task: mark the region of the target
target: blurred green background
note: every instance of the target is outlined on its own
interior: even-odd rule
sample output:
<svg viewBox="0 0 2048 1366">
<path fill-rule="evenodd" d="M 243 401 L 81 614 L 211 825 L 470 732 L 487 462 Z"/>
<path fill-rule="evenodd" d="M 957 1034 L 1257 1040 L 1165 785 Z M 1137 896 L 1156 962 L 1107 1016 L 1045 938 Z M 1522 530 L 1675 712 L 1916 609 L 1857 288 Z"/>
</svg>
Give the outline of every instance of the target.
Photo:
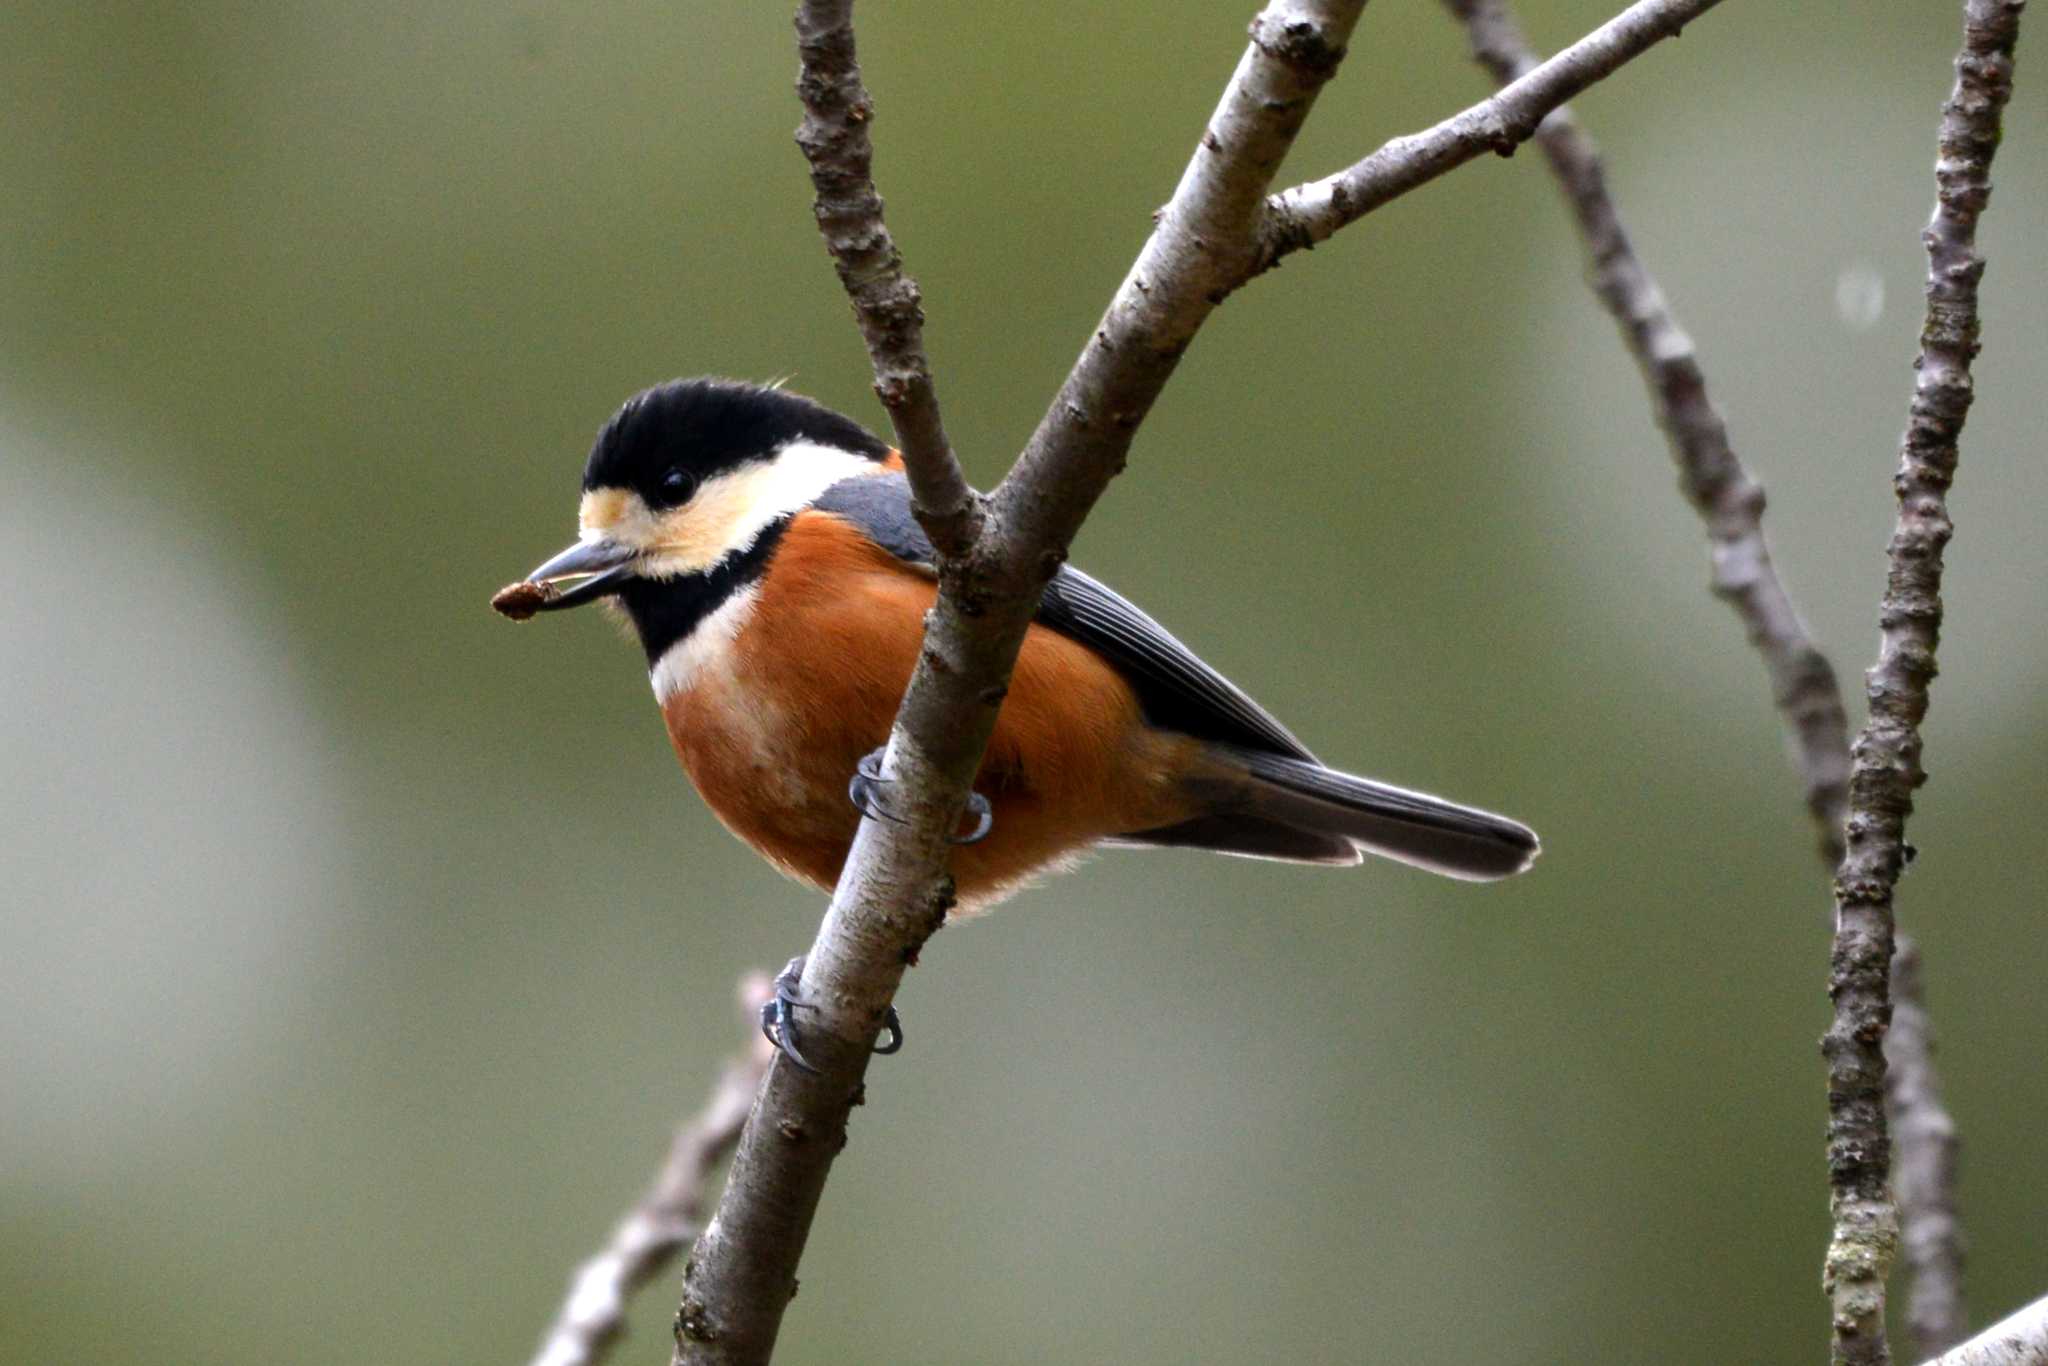
<svg viewBox="0 0 2048 1366">
<path fill-rule="evenodd" d="M 566 539 L 589 436 L 626 393 L 676 373 L 776 376 L 879 425 L 858 338 L 809 218 L 786 5 L 95 3 L 0 13 L 0 534 L 12 583 L 0 606 L 0 1359 L 417 1363 L 518 1361 L 738 1038 L 732 983 L 807 944 L 822 906 L 722 833 L 675 768 L 634 649 L 594 613 L 512 628 L 484 600 Z M 1483 889 L 1379 865 L 1349 875 L 1167 853 L 1111 855 L 933 943 L 902 996 L 910 1048 L 876 1070 L 812 1242 L 782 1352 L 787 1362 L 1816 1360 L 1822 1350 L 1824 887 L 1760 668 L 1705 585 L 1705 548 L 1536 155 L 1475 163 L 1262 280 L 1212 319 L 1076 549 L 1339 763 L 1525 817 L 1548 844 L 1533 876 Z M 1852 685 L 1868 662 L 1915 334 L 1934 127 L 1958 33 L 1957 5 L 1729 5 L 1582 100 L 1640 245 L 1696 336 L 1741 450 L 1770 489 L 1777 556 L 1820 639 Z M 1950 1098 L 1966 1138 L 1972 1300 L 1985 1321 L 2048 1288 L 2039 890 L 2048 880 L 2041 398 L 2048 390 L 2048 75 L 2027 42 L 1987 227 L 1986 344 L 1956 503 L 1949 617 L 1903 915 L 1924 940 Z M 1251 3 L 864 6 L 862 33 L 891 222 L 925 288 L 948 422 L 978 481 L 1007 467 L 1139 244 L 1238 53 Z M 1287 172 L 1319 175 L 1484 93 L 1436 6 L 1375 5 Z M 645 1294 L 623 1361 L 663 1360 L 674 1278 Z M 1527 4 L 1547 48 L 1598 23 L 1606 4 Z"/>
</svg>

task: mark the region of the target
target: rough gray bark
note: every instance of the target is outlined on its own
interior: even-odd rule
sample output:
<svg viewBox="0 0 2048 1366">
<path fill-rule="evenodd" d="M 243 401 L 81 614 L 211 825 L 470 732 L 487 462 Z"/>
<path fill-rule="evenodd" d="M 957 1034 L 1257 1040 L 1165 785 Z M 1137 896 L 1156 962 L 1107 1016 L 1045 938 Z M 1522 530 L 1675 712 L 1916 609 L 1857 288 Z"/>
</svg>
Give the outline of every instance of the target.
<svg viewBox="0 0 2048 1366">
<path fill-rule="evenodd" d="M 1963 48 L 1956 61 L 1957 80 L 1940 125 L 1936 207 L 1923 239 L 1929 254 L 1927 302 L 1915 390 L 1895 484 L 1899 506 L 1880 617 L 1881 650 L 1867 677 L 1868 719 L 1853 748 L 1845 855 L 1835 882 L 1836 926 L 1829 986 L 1835 1017 L 1821 1044 L 1829 1066 L 1828 1150 L 1834 1230 L 1824 1267 L 1824 1285 L 1832 1299 L 1833 1361 L 1871 1366 L 1891 1360 L 1885 1334 L 1885 1281 L 1900 1236 L 1887 1181 L 1890 1149 L 1884 1114 L 1886 1029 L 1890 1022 L 1889 969 L 1893 952 L 1893 890 L 1906 858 L 1905 827 L 1915 789 L 1925 781 L 1919 726 L 1927 711 L 1941 620 L 1942 552 L 1953 531 L 1944 498 L 1956 471 L 1957 443 L 1972 397 L 1970 364 L 1978 348 L 1977 288 L 1984 266 L 1975 249 L 1975 225 L 1990 195 L 1989 170 L 2012 80 L 2012 49 L 2024 0 L 1966 0 Z"/>
<path fill-rule="evenodd" d="M 675 1363 L 765 1363 L 796 1284 L 795 1269 L 882 1019 L 905 970 L 951 905 L 946 838 L 956 826 L 1028 622 L 1088 510 L 1123 466 L 1133 435 L 1201 324 L 1227 295 L 1274 261 L 1283 197 L 1266 198 L 1272 178 L 1320 89 L 1336 69 L 1365 0 L 1275 0 L 1251 22 L 1251 40 L 1171 200 L 1159 213 L 1153 233 L 1011 473 L 984 502 L 978 532 L 961 535 L 941 557 L 940 594 L 881 768 L 901 823 L 863 822 L 806 965 L 801 986 L 804 1050 L 821 1071 L 812 1077 L 781 1061 L 772 1067 L 738 1150 L 721 1204 L 687 1266 Z M 1707 8 L 1716 0 L 1641 0 L 1559 68 L 1450 122 L 1494 127 L 1484 147 L 1501 151 L 1530 134 L 1545 112 Z M 1442 149 L 1436 130 L 1382 149 L 1354 178 L 1376 207 L 1470 159 Z M 803 0 L 797 21 L 806 62 L 852 61 L 847 0 Z M 855 292 L 882 389 L 907 352 L 917 352 L 915 373 L 927 374 L 914 331 L 871 322 Z M 865 127 L 867 105 L 856 76 L 805 73 L 800 90 L 842 89 L 845 117 Z M 831 191 L 849 204 L 871 202 L 842 176 L 834 169 Z M 835 139 L 826 135 L 803 144 L 829 154 Z M 918 494 L 927 511 L 946 512 L 944 501 Z M 820 218 L 829 239 L 846 227 Z M 851 290 L 865 277 L 845 270 Z"/>
<path fill-rule="evenodd" d="M 736 1144 L 773 1051 L 754 1024 L 771 988 L 765 973 L 742 979 L 738 991 L 741 1013 L 751 1042 L 744 1052 L 728 1063 L 702 1110 L 678 1129 L 662 1167 L 647 1192 L 617 1225 L 605 1247 L 577 1270 L 566 1299 L 532 1360 L 532 1366 L 597 1366 L 625 1329 L 627 1304 L 632 1294 L 654 1277 L 701 1230 L 711 1172 Z"/>
</svg>

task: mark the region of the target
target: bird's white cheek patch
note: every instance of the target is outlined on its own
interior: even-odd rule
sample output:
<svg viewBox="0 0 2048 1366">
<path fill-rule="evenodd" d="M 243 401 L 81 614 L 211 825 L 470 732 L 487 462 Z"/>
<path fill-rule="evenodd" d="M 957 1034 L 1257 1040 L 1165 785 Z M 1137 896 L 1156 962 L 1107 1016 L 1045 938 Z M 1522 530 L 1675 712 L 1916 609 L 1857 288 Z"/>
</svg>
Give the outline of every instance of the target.
<svg viewBox="0 0 2048 1366">
<path fill-rule="evenodd" d="M 795 442 L 780 449 L 770 458 L 751 462 L 706 481 L 688 503 L 653 517 L 646 541 L 629 541 L 645 553 L 637 572 L 652 579 L 703 573 L 727 557 L 748 550 L 769 525 L 805 507 L 835 483 L 879 470 L 877 464 L 855 453 L 807 442 Z"/>
<path fill-rule="evenodd" d="M 751 616 L 759 596 L 758 586 L 750 585 L 735 592 L 682 639 L 669 647 L 653 665 L 649 676 L 657 702 L 666 705 L 670 699 L 693 688 L 708 673 L 730 673 L 736 639 Z"/>
</svg>

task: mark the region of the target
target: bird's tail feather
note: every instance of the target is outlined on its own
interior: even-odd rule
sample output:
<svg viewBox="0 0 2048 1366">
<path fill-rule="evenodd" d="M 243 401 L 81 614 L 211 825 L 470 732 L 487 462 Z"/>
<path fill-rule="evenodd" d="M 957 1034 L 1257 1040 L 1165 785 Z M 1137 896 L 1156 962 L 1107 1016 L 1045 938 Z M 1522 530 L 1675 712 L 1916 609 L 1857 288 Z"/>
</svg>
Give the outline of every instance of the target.
<svg viewBox="0 0 2048 1366">
<path fill-rule="evenodd" d="M 1264 752 L 1217 746 L 1220 758 L 1243 769 L 1250 779 L 1251 811 L 1309 831 L 1342 836 L 1365 851 L 1459 879 L 1491 881 L 1526 870 L 1540 851 L 1539 839 L 1529 827 L 1499 815 L 1322 767 L 1312 762 Z"/>
<path fill-rule="evenodd" d="M 1116 843 L 1189 846 L 1247 856 L 1332 864 L 1355 863 L 1360 850 L 1462 880 L 1493 881 L 1526 870 L 1541 850 L 1535 833 L 1513 819 L 1329 769 L 1309 760 L 1215 743 L 1206 748 L 1216 767 L 1195 783 L 1213 803 L 1211 813 L 1179 825 L 1123 837 Z"/>
</svg>

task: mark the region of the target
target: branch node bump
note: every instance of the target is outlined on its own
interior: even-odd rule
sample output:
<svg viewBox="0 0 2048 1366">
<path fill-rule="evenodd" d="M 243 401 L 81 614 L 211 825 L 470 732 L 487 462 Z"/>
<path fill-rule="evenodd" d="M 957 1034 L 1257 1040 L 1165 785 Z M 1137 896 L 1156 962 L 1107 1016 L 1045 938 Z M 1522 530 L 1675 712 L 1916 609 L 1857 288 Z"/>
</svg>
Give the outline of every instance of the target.
<svg viewBox="0 0 2048 1366">
<path fill-rule="evenodd" d="M 1316 82 L 1325 81 L 1334 74 L 1345 56 L 1346 48 L 1342 43 L 1332 41 L 1319 24 L 1306 17 L 1279 19 L 1272 7 L 1253 18 L 1248 30 L 1252 43 L 1264 54 Z"/>
</svg>

